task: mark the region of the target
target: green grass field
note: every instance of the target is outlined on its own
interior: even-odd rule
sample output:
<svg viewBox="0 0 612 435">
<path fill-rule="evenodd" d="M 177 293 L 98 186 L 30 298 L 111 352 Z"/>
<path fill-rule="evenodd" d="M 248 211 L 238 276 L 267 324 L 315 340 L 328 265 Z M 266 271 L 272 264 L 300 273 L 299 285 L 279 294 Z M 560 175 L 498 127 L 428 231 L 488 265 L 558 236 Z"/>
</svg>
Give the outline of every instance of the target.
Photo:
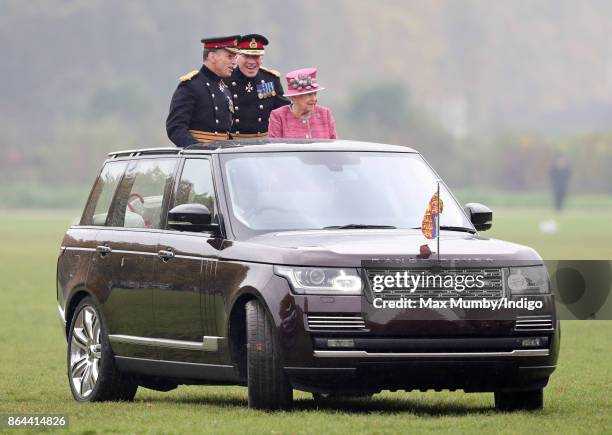
<svg viewBox="0 0 612 435">
<path fill-rule="evenodd" d="M 537 250 L 545 260 L 593 260 L 612 259 L 612 210 L 606 210 L 599 212 L 591 208 L 584 210 L 570 209 L 558 216 L 549 209 L 541 208 L 499 208 L 493 207 L 494 215 L 492 230 L 481 233 L 486 236 L 510 241 L 530 246 Z M 550 234 L 541 232 L 538 227 L 542 221 L 547 221 L 555 219 L 558 226 L 557 232 Z"/>
<path fill-rule="evenodd" d="M 612 321 L 565 321 L 562 326 L 563 332 L 559 366 L 545 392 L 545 409 L 541 412 L 504 414 L 494 411 L 492 394 L 382 392 L 371 401 L 352 401 L 317 409 L 309 395 L 295 391 L 295 410 L 291 412 L 267 413 L 246 409 L 246 389 L 239 387 L 181 387 L 166 394 L 140 388 L 133 403 L 78 404 L 71 397 L 65 373 L 65 342 L 61 334 L 55 299 L 55 260 L 63 233 L 77 213 L 28 210 L 0 212 L 0 271 L 3 278 L 0 290 L 0 413 L 60 413 L 69 415 L 70 431 L 77 433 L 242 433 L 397 433 L 433 431 L 473 432 L 610 433 L 612 429 Z M 612 259 L 612 211 L 570 210 L 558 218 L 559 232 L 554 235 L 542 235 L 537 228 L 538 222 L 554 216 L 544 209 L 504 208 L 495 211 L 494 229 L 489 234 L 493 237 L 524 243 L 536 248 L 545 258 Z"/>
</svg>

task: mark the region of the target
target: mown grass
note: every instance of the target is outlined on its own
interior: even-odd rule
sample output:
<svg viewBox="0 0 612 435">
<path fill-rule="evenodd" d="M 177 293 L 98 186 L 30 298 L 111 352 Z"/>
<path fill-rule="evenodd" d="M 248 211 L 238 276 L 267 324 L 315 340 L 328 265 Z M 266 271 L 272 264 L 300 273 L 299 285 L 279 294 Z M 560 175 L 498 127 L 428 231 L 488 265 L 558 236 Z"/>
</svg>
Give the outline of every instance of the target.
<svg viewBox="0 0 612 435">
<path fill-rule="evenodd" d="M 612 260 L 612 210 L 599 210 L 595 205 L 581 209 L 570 209 L 558 214 L 547 208 L 515 208 L 493 207 L 493 225 L 490 231 L 481 233 L 485 236 L 506 240 L 530 246 L 538 251 L 545 260 Z M 557 231 L 553 233 L 544 233 L 539 229 L 540 223 L 553 220 L 557 223 Z"/>
<path fill-rule="evenodd" d="M 612 428 L 610 387 L 612 383 L 612 323 L 608 321 L 565 321 L 562 326 L 562 349 L 558 368 L 545 391 L 545 410 L 538 412 L 498 413 L 493 408 L 492 394 L 382 392 L 371 401 L 354 401 L 318 408 L 308 394 L 295 392 L 295 411 L 270 413 L 246 409 L 246 389 L 241 387 L 210 387 L 184 386 L 166 394 L 140 388 L 134 403 L 77 404 L 71 397 L 65 373 L 65 342 L 61 334 L 55 303 L 55 260 L 63 232 L 78 212 L 12 211 L 0 213 L 0 311 L 0 413 L 61 413 L 69 415 L 71 432 L 80 433 L 313 433 L 396 433 L 441 431 L 522 433 L 527 432 L 555 433 L 559 432 L 584 433 L 610 432 Z M 496 221 L 491 236 L 529 244 L 546 256 L 573 254 L 571 258 L 610 258 L 612 235 L 609 227 L 612 215 L 593 217 L 589 211 L 568 213 L 559 217 L 561 231 L 553 236 L 539 236 L 536 224 L 544 218 L 542 210 L 501 210 L 496 211 Z M 589 227 L 608 223 L 607 233 Z M 602 248 L 593 248 L 593 242 L 599 242 Z"/>
</svg>

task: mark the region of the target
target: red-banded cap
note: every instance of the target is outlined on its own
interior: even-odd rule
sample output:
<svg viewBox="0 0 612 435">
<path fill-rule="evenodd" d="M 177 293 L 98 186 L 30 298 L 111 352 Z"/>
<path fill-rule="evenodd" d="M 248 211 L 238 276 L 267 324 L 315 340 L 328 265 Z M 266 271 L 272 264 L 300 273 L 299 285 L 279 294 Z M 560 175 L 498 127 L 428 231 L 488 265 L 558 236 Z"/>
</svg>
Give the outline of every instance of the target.
<svg viewBox="0 0 612 435">
<path fill-rule="evenodd" d="M 240 39 L 240 35 L 231 35 L 233 36 L 205 38 L 200 40 L 204 45 L 204 49 L 218 49 L 222 48 L 233 52 L 237 52 L 238 43 Z"/>
<path fill-rule="evenodd" d="M 257 34 L 248 34 L 241 37 L 238 43 L 238 49 L 241 54 L 254 55 L 262 55 L 265 53 L 264 46 L 268 45 L 269 42 L 267 38 L 261 35 Z"/>
</svg>

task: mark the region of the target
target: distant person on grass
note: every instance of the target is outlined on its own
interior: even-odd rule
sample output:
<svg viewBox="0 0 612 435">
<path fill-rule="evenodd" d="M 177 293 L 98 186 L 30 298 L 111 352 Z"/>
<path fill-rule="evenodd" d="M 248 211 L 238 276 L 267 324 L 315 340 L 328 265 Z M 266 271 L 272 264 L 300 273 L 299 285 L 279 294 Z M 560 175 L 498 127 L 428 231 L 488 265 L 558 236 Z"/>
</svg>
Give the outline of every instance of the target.
<svg viewBox="0 0 612 435">
<path fill-rule="evenodd" d="M 559 155 L 554 160 L 550 169 L 550 176 L 553 190 L 555 210 L 559 213 L 563 208 L 568 188 L 571 175 L 571 165 L 566 155 Z"/>
</svg>

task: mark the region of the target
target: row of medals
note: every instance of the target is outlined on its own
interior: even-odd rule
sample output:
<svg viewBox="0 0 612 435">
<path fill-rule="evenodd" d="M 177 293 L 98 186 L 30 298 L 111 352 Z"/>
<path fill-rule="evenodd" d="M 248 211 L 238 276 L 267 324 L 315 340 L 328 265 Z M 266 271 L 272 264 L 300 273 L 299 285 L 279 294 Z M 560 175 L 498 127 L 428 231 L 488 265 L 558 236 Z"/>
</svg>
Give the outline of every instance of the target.
<svg viewBox="0 0 612 435">
<path fill-rule="evenodd" d="M 270 81 L 269 83 L 271 90 L 267 92 L 258 92 L 258 98 L 261 99 L 267 98 L 271 96 L 275 96 L 276 94 L 273 84 Z M 249 81 L 245 87 L 245 91 L 248 93 L 252 92 L 254 89 L 252 83 Z M 262 85 L 266 82 L 262 81 Z"/>
<path fill-rule="evenodd" d="M 272 84 L 272 90 L 269 92 L 258 92 L 258 98 L 261 99 L 277 95 Z M 245 91 L 248 93 L 252 92 L 254 88 L 249 81 L 245 87 Z M 219 89 L 223 92 L 228 86 L 221 80 L 219 84 Z M 234 113 L 233 102 L 228 96 L 229 104 L 230 113 Z M 266 83 L 263 80 L 262 83 Z"/>
</svg>

